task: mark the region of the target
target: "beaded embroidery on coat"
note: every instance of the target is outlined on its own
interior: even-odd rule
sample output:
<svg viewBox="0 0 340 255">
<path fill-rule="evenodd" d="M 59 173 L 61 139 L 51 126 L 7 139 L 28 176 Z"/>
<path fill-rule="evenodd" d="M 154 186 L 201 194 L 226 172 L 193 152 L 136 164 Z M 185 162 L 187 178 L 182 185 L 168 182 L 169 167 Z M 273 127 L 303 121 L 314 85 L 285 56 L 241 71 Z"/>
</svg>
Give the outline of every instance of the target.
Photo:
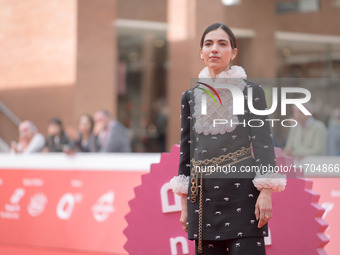
<svg viewBox="0 0 340 255">
<path fill-rule="evenodd" d="M 193 113 L 193 117 L 195 118 L 194 129 L 198 134 L 211 135 L 223 134 L 231 132 L 236 128 L 236 125 L 219 125 L 213 126 L 213 119 L 225 119 L 234 123 L 238 123 L 238 119 L 237 115 L 233 115 L 233 105 L 232 94 L 228 88 L 216 88 L 216 85 L 223 84 L 235 85 L 243 91 L 247 84 L 244 80 L 247 76 L 244 69 L 240 66 L 234 65 L 228 71 L 224 71 L 217 75 L 216 79 L 214 81 L 210 76 L 208 67 L 205 67 L 200 73 L 198 77 L 199 81 L 207 84 L 215 88 L 220 97 L 222 102 L 222 107 L 219 103 L 216 105 L 211 97 L 207 96 L 207 115 L 201 115 L 201 101 L 202 95 L 207 92 L 196 88 L 194 91 L 194 99 L 195 103 Z"/>
</svg>

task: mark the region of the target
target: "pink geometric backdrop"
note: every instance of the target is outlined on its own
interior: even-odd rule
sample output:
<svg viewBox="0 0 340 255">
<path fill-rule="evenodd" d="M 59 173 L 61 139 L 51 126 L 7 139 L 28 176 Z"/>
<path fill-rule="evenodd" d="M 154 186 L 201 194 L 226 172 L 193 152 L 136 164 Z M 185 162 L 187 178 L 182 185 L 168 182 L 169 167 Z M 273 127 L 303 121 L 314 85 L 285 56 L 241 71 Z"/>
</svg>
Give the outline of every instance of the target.
<svg viewBox="0 0 340 255">
<path fill-rule="evenodd" d="M 160 164 L 152 164 L 150 173 L 142 175 L 142 185 L 135 189 L 135 198 L 129 202 L 130 212 L 126 217 L 128 225 L 124 232 L 128 240 L 124 247 L 130 255 L 150 254 L 154 255 L 175 254 L 194 254 L 193 242 L 187 240 L 187 236 L 179 223 L 180 209 L 178 196 L 173 194 L 169 187 L 168 181 L 177 173 L 179 158 L 179 145 L 174 145 L 170 153 L 162 153 Z M 330 241 L 324 233 L 328 225 L 321 217 L 325 210 L 318 203 L 320 195 L 312 190 L 313 181 L 307 179 L 299 178 L 289 178 L 285 192 L 273 193 L 273 215 L 269 223 L 270 235 L 266 240 L 267 254 L 272 255 L 317 255 L 326 254 L 323 248 Z M 277 165 L 283 165 L 292 163 L 292 159 L 281 156 L 281 150 L 276 148 Z"/>
</svg>

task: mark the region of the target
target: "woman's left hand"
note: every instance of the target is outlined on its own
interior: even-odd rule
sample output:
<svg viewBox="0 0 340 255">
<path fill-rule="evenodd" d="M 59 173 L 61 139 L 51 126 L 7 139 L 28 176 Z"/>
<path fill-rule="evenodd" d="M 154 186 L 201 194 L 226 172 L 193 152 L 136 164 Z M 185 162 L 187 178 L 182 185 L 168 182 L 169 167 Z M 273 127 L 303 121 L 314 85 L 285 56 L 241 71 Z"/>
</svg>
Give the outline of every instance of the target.
<svg viewBox="0 0 340 255">
<path fill-rule="evenodd" d="M 271 193 L 272 193 L 271 189 L 262 189 L 260 192 L 260 193 L 255 206 L 255 215 L 257 220 L 259 220 L 258 227 L 259 228 L 260 228 L 268 222 L 272 215 L 272 208 Z"/>
</svg>

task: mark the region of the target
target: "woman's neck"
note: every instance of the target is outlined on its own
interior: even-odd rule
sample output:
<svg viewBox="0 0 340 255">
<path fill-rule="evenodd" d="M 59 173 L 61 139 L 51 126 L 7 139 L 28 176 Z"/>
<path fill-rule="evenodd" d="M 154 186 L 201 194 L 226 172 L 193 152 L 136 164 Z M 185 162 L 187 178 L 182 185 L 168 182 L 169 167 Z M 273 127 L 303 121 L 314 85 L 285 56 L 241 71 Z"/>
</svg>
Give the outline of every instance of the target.
<svg viewBox="0 0 340 255">
<path fill-rule="evenodd" d="M 215 79 L 217 76 L 219 74 L 224 71 L 227 71 L 229 68 L 229 66 L 219 69 L 216 69 L 208 68 L 209 70 L 209 74 L 211 78 Z"/>
</svg>

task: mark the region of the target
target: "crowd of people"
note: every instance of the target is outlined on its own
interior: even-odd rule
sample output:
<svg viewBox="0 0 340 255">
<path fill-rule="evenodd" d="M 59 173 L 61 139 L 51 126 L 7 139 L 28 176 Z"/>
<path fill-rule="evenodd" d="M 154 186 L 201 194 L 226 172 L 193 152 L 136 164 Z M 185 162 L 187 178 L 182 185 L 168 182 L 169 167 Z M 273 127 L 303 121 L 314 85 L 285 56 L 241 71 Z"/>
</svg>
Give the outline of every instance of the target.
<svg viewBox="0 0 340 255">
<path fill-rule="evenodd" d="M 313 109 L 312 105 L 307 103 L 305 106 L 312 115 L 312 116 L 303 114 L 295 105 L 293 108 L 293 118 L 297 121 L 298 125 L 289 130 L 287 141 L 283 151 L 285 155 L 294 157 L 299 160 L 307 156 L 322 156 L 326 155 L 331 156 L 340 156 L 340 109 L 336 108 L 330 118 L 328 128 L 326 126 L 322 121 L 318 120 L 313 117 Z"/>
<path fill-rule="evenodd" d="M 58 118 L 53 118 L 49 120 L 47 128 L 47 136 L 45 137 L 38 131 L 35 125 L 32 121 L 26 120 L 20 123 L 19 128 L 19 141 L 11 143 L 11 152 L 16 153 L 49 152 L 64 152 L 68 153 L 81 152 L 131 152 L 131 142 L 127 130 L 124 125 L 112 118 L 107 110 L 101 110 L 96 112 L 93 116 L 86 114 L 81 115 L 78 120 L 78 128 L 77 132 L 65 132 L 62 120 Z M 329 121 L 327 128 L 323 122 L 311 116 L 306 116 L 297 108 L 293 106 L 293 118 L 298 122 L 298 126 L 291 128 L 284 146 L 284 155 L 291 156 L 300 159 L 306 156 L 322 156 L 326 155 L 333 156 L 340 156 L 340 108 L 335 109 Z M 307 104 L 308 110 L 312 113 L 312 106 Z M 165 122 L 159 126 L 166 126 Z M 162 151 L 165 151 L 165 145 Z"/>
<path fill-rule="evenodd" d="M 129 136 L 126 128 L 118 121 L 113 119 L 107 110 L 101 110 L 96 112 L 93 116 L 86 114 L 81 115 L 78 120 L 78 128 L 77 132 L 66 132 L 64 128 L 62 120 L 58 118 L 53 118 L 49 120 L 47 128 L 47 136 L 45 137 L 40 133 L 32 121 L 26 120 L 20 123 L 19 128 L 19 142 L 11 142 L 11 153 L 18 153 L 51 152 L 64 152 L 70 154 L 77 152 L 131 152 L 131 146 Z"/>
</svg>

